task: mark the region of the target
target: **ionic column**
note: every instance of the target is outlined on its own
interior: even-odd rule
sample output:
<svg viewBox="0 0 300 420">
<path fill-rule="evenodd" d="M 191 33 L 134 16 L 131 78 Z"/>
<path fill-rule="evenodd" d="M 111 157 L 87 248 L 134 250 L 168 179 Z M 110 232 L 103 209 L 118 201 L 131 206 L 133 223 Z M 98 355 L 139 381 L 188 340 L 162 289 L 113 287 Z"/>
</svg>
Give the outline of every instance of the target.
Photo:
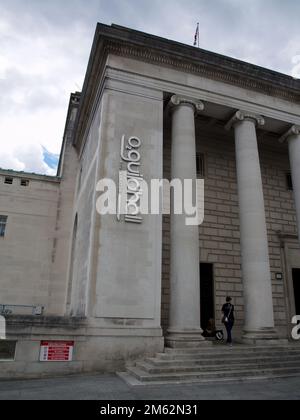
<svg viewBox="0 0 300 420">
<path fill-rule="evenodd" d="M 298 238 L 300 243 L 300 126 L 293 125 L 285 135 L 281 137 L 280 141 L 283 142 L 287 141 L 288 142 L 291 171 L 292 176 L 294 199 L 295 197 L 295 203 L 297 216 L 298 230 Z"/>
<path fill-rule="evenodd" d="M 242 269 L 244 293 L 245 324 L 243 341 L 253 343 L 268 339 L 277 338 L 274 328 L 274 321 L 271 276 L 266 222 L 262 180 L 256 133 L 256 125 L 264 126 L 264 119 L 260 116 L 238 110 L 226 127 L 234 127 L 235 134 L 236 154 L 237 173 L 240 219 Z"/>
<path fill-rule="evenodd" d="M 186 214 L 176 215 L 171 210 L 171 262 L 170 285 L 170 324 L 166 340 L 166 344 L 171 347 L 182 347 L 197 346 L 204 341 L 200 324 L 200 296 L 199 247 L 198 226 L 186 226 Z M 195 113 L 204 109 L 203 103 L 174 95 L 169 104 L 172 114 L 172 137 L 171 174 L 172 180 L 177 179 L 183 181 L 187 179 L 196 180 L 196 150 L 195 127 Z"/>
</svg>

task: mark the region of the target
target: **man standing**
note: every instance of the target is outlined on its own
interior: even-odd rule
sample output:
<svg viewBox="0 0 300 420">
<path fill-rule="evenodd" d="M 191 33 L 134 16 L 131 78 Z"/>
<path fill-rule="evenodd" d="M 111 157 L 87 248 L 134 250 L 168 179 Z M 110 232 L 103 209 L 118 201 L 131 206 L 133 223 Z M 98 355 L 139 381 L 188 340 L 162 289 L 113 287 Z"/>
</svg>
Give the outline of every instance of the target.
<svg viewBox="0 0 300 420">
<path fill-rule="evenodd" d="M 231 346 L 232 346 L 232 329 L 234 325 L 234 307 L 231 302 L 232 302 L 232 298 L 227 296 L 226 300 L 226 304 L 223 305 L 222 309 L 223 317 L 222 321 L 224 324 L 226 328 L 227 334 L 227 344 Z"/>
</svg>

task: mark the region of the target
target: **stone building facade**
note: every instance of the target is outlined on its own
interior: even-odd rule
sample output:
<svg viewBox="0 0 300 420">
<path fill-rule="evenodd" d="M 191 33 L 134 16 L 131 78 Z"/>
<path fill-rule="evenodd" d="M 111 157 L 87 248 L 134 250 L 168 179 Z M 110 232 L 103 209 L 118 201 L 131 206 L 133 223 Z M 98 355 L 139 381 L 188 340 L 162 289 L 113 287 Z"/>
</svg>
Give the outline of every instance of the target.
<svg viewBox="0 0 300 420">
<path fill-rule="evenodd" d="M 113 371 L 122 367 L 126 361 L 163 350 L 165 344 L 174 347 L 203 345 L 202 329 L 212 317 L 220 328 L 221 308 L 227 295 L 232 296 L 236 311 L 236 339 L 252 343 L 272 343 L 289 339 L 292 319 L 300 306 L 300 249 L 298 236 L 300 216 L 300 83 L 290 77 L 226 57 L 121 27 L 98 24 L 82 93 L 71 95 L 57 177 L 51 177 L 0 170 L 0 262 L 0 306 L 7 319 L 7 347 L 14 349 L 0 361 L 0 377 L 29 376 L 99 370 Z M 140 138 L 141 169 L 144 179 L 203 178 L 205 183 L 205 217 L 202 226 L 185 227 L 181 215 L 144 215 L 141 223 L 129 223 L 112 215 L 100 216 L 96 210 L 98 181 L 107 177 L 118 183 L 120 167 L 120 143 L 123 138 Z M 53 342 L 67 341 L 74 343 L 72 361 L 39 361 L 42 341 Z"/>
</svg>

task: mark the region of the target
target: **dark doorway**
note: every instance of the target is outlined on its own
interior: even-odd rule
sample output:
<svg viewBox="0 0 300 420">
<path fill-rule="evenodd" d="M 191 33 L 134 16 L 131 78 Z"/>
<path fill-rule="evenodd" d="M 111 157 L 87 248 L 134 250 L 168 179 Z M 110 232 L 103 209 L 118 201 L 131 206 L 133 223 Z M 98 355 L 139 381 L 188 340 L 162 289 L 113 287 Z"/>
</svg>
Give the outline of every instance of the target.
<svg viewBox="0 0 300 420">
<path fill-rule="evenodd" d="M 201 263 L 200 266 L 200 286 L 201 308 L 201 327 L 204 331 L 208 325 L 208 321 L 215 318 L 214 297 L 214 289 L 213 268 L 213 264 Z"/>
<path fill-rule="evenodd" d="M 295 303 L 296 314 L 294 315 L 300 315 L 300 269 L 293 269 L 293 283 L 294 287 Z"/>
</svg>

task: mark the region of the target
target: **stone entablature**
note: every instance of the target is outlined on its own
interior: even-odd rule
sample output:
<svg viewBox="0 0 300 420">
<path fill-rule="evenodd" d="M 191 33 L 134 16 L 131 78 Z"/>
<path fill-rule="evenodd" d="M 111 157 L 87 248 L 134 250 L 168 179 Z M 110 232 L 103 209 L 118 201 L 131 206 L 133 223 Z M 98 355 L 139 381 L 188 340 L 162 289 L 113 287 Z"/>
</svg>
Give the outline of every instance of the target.
<svg viewBox="0 0 300 420">
<path fill-rule="evenodd" d="M 291 103 L 299 104 L 300 96 L 300 82 L 288 76 L 260 67 L 214 53 L 196 48 L 115 25 L 109 26 L 98 23 L 93 46 L 93 52 L 91 56 L 83 89 L 78 118 L 76 122 L 76 133 L 74 139 L 74 143 L 78 149 L 81 149 L 81 142 L 85 141 L 86 125 L 95 111 L 96 103 L 99 99 L 99 95 L 105 87 L 107 76 L 109 72 L 107 65 L 109 56 L 118 56 L 185 73 L 202 77 L 214 81 L 275 98 L 282 99 Z"/>
</svg>

